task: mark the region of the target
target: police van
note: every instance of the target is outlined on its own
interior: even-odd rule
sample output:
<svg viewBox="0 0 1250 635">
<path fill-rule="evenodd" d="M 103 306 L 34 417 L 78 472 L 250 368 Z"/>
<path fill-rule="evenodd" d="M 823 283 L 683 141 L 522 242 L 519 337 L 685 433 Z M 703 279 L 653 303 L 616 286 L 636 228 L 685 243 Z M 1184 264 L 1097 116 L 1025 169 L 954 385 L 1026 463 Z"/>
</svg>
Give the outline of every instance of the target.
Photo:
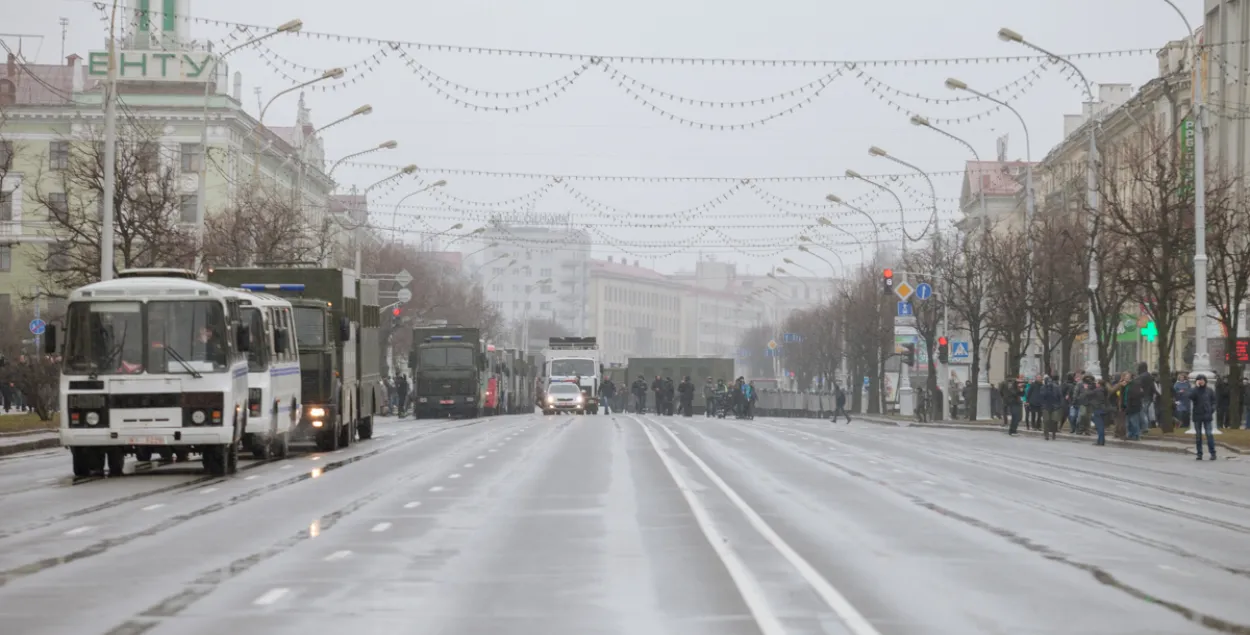
<svg viewBox="0 0 1250 635">
<path fill-rule="evenodd" d="M 60 383 L 60 440 L 71 452 L 75 476 L 86 476 L 103 471 L 107 462 L 109 474 L 121 475 L 126 455 L 150 456 L 152 452 L 199 453 L 204 469 L 213 476 L 237 472 L 240 442 L 248 423 L 248 355 L 253 337 L 243 318 L 238 292 L 197 280 L 191 271 L 166 269 L 138 269 L 121 271 L 115 279 L 86 285 L 70 293 L 63 334 L 50 324 L 46 333 L 45 351 L 53 355 L 61 346 L 63 359 Z"/>
<path fill-rule="evenodd" d="M 236 291 L 242 322 L 250 332 L 251 340 L 248 352 L 248 414 L 241 445 L 258 459 L 285 458 L 289 452 L 290 438 L 298 423 L 300 414 L 300 373 L 299 352 L 291 303 L 282 298 L 247 287 Z"/>
</svg>

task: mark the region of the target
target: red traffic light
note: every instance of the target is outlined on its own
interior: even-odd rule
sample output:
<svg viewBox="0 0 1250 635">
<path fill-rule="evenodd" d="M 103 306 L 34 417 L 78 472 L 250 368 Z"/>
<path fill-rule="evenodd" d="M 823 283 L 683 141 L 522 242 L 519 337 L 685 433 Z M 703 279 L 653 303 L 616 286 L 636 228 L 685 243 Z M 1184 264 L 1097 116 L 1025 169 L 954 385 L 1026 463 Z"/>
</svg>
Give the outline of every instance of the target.
<svg viewBox="0 0 1250 635">
<path fill-rule="evenodd" d="M 938 340 L 938 344 L 941 346 L 945 346 L 948 344 L 948 340 L 945 336 L 941 336 Z"/>
<path fill-rule="evenodd" d="M 394 308 L 392 312 L 393 316 L 398 317 L 401 313 L 401 309 L 397 307 L 395 308 Z"/>
<path fill-rule="evenodd" d="M 888 269 L 884 269 L 883 273 L 884 277 L 888 279 L 893 277 L 893 273 L 892 269 L 886 268 Z"/>
</svg>

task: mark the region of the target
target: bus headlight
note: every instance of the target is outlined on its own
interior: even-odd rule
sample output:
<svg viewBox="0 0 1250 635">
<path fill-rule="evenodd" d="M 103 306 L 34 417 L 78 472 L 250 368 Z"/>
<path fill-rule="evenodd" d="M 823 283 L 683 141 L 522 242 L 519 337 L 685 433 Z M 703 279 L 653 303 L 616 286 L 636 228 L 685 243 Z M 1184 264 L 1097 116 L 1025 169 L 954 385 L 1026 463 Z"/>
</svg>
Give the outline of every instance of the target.
<svg viewBox="0 0 1250 635">
<path fill-rule="evenodd" d="M 308 413 L 310 417 L 315 418 L 319 418 L 324 417 L 326 413 L 324 409 L 320 407 L 311 407 Z"/>
<path fill-rule="evenodd" d="M 88 412 L 85 418 L 86 423 L 90 426 L 94 426 L 98 425 L 100 421 L 100 417 L 99 412 Z"/>
<path fill-rule="evenodd" d="M 206 415 L 204 411 L 200 410 L 197 410 L 192 413 L 191 418 L 192 423 L 196 425 L 203 425 L 206 420 Z"/>
</svg>

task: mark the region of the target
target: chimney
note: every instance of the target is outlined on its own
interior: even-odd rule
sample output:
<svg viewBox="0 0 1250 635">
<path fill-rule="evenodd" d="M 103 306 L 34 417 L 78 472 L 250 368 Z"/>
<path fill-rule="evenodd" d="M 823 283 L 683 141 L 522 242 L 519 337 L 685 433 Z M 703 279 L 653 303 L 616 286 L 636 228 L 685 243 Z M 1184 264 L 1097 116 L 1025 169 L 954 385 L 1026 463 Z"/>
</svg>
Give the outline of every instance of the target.
<svg viewBox="0 0 1250 635">
<path fill-rule="evenodd" d="M 7 76 L 11 78 L 16 76 L 17 72 L 16 56 L 12 53 L 9 52 L 7 62 Z"/>
<path fill-rule="evenodd" d="M 84 70 L 79 64 L 81 57 L 75 54 L 72 54 L 67 57 L 67 64 L 71 69 L 71 93 L 81 93 L 84 89 L 84 83 L 85 79 Z"/>
<path fill-rule="evenodd" d="M 232 94 L 233 98 L 236 102 L 242 103 L 242 77 L 241 72 L 235 71 L 233 78 Z"/>
</svg>

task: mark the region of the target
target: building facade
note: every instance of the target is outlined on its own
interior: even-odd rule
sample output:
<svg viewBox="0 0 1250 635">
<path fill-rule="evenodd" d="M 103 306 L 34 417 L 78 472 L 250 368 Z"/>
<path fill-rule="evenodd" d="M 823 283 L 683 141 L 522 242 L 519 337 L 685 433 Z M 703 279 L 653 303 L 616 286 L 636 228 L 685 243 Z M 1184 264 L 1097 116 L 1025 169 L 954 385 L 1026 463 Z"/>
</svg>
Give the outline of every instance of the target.
<svg viewBox="0 0 1250 635">
<path fill-rule="evenodd" d="M 496 304 L 506 325 L 529 319 L 550 320 L 574 334 L 587 333 L 591 323 L 589 298 L 591 237 L 584 230 L 540 225 L 514 225 L 498 222 L 490 225 L 471 241 L 465 241 L 463 266 L 467 275 L 482 282 L 486 297 Z M 537 285 L 538 280 L 551 279 L 549 285 Z"/>
</svg>

